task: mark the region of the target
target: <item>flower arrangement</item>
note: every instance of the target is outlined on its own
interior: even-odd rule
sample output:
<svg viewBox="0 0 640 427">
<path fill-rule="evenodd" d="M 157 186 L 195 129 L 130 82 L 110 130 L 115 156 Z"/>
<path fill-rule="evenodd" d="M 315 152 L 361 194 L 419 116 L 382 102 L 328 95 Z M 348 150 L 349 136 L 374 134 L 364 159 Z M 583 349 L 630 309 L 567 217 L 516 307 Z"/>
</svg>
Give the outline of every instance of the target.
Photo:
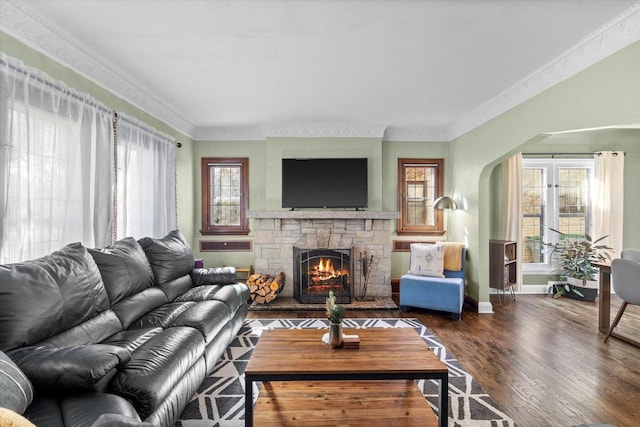
<svg viewBox="0 0 640 427">
<path fill-rule="evenodd" d="M 332 323 L 341 323 L 345 315 L 346 311 L 346 307 L 342 305 L 335 304 L 335 296 L 331 290 L 329 296 L 326 300 L 326 313 L 328 320 Z"/>
</svg>

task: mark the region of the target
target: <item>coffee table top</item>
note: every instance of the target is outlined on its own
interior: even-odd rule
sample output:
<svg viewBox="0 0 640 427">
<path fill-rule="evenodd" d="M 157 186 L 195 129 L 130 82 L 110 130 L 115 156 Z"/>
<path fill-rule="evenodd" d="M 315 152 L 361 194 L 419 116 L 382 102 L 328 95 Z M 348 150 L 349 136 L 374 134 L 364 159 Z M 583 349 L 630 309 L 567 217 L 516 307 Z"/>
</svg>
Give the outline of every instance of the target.
<svg viewBox="0 0 640 427">
<path fill-rule="evenodd" d="M 360 338 L 360 349 L 334 349 L 322 342 L 322 337 L 329 329 L 281 329 L 265 330 L 258 341 L 245 371 L 248 376 L 280 375 L 291 376 L 314 376 L 348 374 L 371 374 L 400 377 L 415 375 L 416 378 L 424 375 L 445 374 L 449 371 L 413 328 L 370 328 L 368 329 L 345 329 L 344 334 L 357 334 Z"/>
</svg>

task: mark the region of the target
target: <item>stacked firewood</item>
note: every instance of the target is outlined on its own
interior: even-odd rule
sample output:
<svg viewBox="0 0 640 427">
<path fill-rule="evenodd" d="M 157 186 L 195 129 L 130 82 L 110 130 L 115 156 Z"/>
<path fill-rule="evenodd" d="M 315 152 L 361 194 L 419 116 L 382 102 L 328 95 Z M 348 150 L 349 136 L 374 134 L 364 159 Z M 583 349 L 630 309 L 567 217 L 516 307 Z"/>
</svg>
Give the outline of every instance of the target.
<svg viewBox="0 0 640 427">
<path fill-rule="evenodd" d="M 250 276 L 246 282 L 250 290 L 252 300 L 260 304 L 270 303 L 283 289 L 285 282 L 285 274 L 281 271 L 276 277 L 265 274 L 255 273 Z"/>
</svg>

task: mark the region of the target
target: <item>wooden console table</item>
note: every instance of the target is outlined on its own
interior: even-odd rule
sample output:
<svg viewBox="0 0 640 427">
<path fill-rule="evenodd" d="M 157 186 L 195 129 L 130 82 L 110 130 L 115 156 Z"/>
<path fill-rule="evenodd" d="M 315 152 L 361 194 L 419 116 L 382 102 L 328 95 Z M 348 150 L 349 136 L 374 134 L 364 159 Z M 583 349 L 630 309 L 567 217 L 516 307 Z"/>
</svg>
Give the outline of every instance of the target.
<svg viewBox="0 0 640 427">
<path fill-rule="evenodd" d="M 599 332 L 607 334 L 610 328 L 610 312 L 611 290 L 611 267 L 610 263 L 594 263 L 599 269 L 600 284 L 599 285 L 598 304 Z M 625 334 L 613 331 L 611 336 L 624 341 L 630 344 L 640 347 L 640 342 L 633 338 Z"/>
</svg>

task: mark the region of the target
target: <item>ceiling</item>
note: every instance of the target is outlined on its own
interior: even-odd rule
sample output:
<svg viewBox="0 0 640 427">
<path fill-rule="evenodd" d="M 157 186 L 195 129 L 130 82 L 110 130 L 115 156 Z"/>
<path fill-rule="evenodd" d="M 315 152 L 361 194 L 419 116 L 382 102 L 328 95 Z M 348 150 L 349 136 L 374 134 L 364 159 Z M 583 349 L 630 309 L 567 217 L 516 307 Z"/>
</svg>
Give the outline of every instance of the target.
<svg viewBox="0 0 640 427">
<path fill-rule="evenodd" d="M 293 124 L 343 124 L 392 130 L 405 139 L 450 140 L 640 38 L 638 34 L 620 26 L 627 20 L 640 17 L 640 3 L 635 0 L 307 0 L 292 1 L 276 0 L 0 0 L 5 11 L 1 29 L 69 66 L 193 138 L 208 139 L 246 135 L 257 128 L 278 132 Z"/>
</svg>

